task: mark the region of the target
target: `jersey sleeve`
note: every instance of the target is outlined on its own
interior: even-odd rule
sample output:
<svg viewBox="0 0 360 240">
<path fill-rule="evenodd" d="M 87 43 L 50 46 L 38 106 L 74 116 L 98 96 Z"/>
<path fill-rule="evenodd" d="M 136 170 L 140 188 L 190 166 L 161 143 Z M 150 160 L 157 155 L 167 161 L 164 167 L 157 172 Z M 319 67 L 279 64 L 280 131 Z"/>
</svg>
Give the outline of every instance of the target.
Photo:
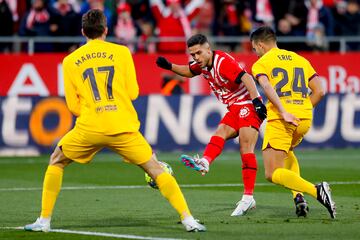
<svg viewBox="0 0 360 240">
<path fill-rule="evenodd" d="M 234 60 L 229 58 L 225 58 L 220 64 L 219 69 L 219 73 L 221 77 L 232 82 L 234 82 L 240 84 L 241 80 L 241 78 L 246 72 L 239 64 L 239 63 Z"/>
<path fill-rule="evenodd" d="M 125 52 L 126 66 L 126 73 L 127 79 L 125 80 L 126 84 L 126 89 L 129 96 L 131 100 L 135 100 L 138 97 L 139 93 L 139 87 L 137 82 L 136 73 L 132 56 L 130 51 L 128 48 L 124 48 L 127 49 L 123 52 Z"/>
<path fill-rule="evenodd" d="M 190 71 L 194 76 L 199 75 L 202 73 L 202 70 L 200 66 L 195 61 L 191 61 L 190 63 L 189 61 L 189 67 Z"/>
<path fill-rule="evenodd" d="M 66 57 L 63 62 L 63 67 L 64 85 L 65 97 L 67 105 L 71 113 L 75 115 L 75 116 L 79 116 L 80 114 L 80 101 L 77 93 L 75 84 L 73 81 L 72 77 L 69 64 L 67 62 Z"/>
<path fill-rule="evenodd" d="M 252 67 L 252 74 L 256 80 L 257 80 L 259 76 L 263 75 L 267 76 L 266 72 L 266 68 L 264 66 L 261 62 L 258 61 L 254 63 Z"/>
</svg>

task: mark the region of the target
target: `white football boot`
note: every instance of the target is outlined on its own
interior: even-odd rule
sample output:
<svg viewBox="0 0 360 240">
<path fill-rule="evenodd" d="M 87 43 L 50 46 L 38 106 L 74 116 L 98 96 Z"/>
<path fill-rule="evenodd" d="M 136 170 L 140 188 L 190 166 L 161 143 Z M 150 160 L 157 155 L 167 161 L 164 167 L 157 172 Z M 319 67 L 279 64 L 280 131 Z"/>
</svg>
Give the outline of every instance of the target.
<svg viewBox="0 0 360 240">
<path fill-rule="evenodd" d="M 45 232 L 49 232 L 50 230 L 50 226 L 51 218 L 40 218 L 42 217 L 38 218 L 37 219 L 34 223 L 24 226 L 24 230 L 28 231 L 41 232 L 39 231 Z"/>
<path fill-rule="evenodd" d="M 206 231 L 206 227 L 195 220 L 192 216 L 188 216 L 183 220 L 181 222 L 185 228 L 187 232 L 202 232 Z"/>
<path fill-rule="evenodd" d="M 194 157 L 195 162 L 199 167 L 199 173 L 200 171 L 202 175 L 204 175 L 209 172 L 209 163 L 207 159 L 205 158 L 200 158 L 197 156 L 198 157 Z"/>
<path fill-rule="evenodd" d="M 180 156 L 180 158 L 181 162 L 188 168 L 198 171 L 203 175 L 204 175 L 209 172 L 209 163 L 207 159 L 203 158 L 199 158 L 198 154 L 193 157 L 184 154 Z"/>
<path fill-rule="evenodd" d="M 249 211 L 256 208 L 256 204 L 255 200 L 252 195 L 243 195 L 242 199 L 236 204 L 237 206 L 233 212 L 232 212 L 231 216 L 242 216 L 246 214 Z"/>
</svg>

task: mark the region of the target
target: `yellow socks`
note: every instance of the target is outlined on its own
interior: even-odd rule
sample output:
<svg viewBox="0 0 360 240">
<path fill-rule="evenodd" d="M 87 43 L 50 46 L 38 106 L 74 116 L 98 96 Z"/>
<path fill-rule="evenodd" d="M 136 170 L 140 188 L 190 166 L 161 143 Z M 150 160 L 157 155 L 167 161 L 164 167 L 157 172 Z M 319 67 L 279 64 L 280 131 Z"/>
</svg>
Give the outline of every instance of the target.
<svg viewBox="0 0 360 240">
<path fill-rule="evenodd" d="M 298 161 L 293 151 L 289 151 L 288 154 L 287 158 L 285 160 L 285 168 L 290 170 L 294 172 L 300 176 L 300 170 L 299 166 Z M 301 192 L 293 191 L 292 189 L 293 198 L 295 198 L 298 193 L 302 194 Z"/>
<path fill-rule="evenodd" d="M 185 199 L 174 177 L 168 173 L 166 172 L 162 172 L 156 179 L 157 186 L 158 186 L 161 193 L 170 203 L 180 216 L 182 221 L 185 217 L 186 217 L 191 215 Z"/>
<path fill-rule="evenodd" d="M 63 170 L 62 168 L 53 165 L 49 165 L 45 174 L 43 185 L 42 200 L 42 204 L 41 217 L 43 218 L 47 218 L 51 217 L 54 206 L 59 192 L 62 184 Z"/>
<path fill-rule="evenodd" d="M 41 218 L 47 218 L 51 217 L 52 213 L 58 194 L 60 191 L 62 183 L 63 169 L 57 166 L 49 165 L 45 174 L 43 186 Z M 186 217 L 191 215 L 184 197 L 174 177 L 168 173 L 164 172 L 158 176 L 156 180 L 157 184 L 162 195 L 166 198 L 179 214 L 182 220 Z"/>
<path fill-rule="evenodd" d="M 311 183 L 302 178 L 297 174 L 294 172 L 284 168 L 278 168 L 273 172 L 272 177 L 272 182 L 278 184 L 295 191 L 308 193 L 309 194 L 315 198 L 317 197 L 317 193 L 314 184 Z"/>
</svg>

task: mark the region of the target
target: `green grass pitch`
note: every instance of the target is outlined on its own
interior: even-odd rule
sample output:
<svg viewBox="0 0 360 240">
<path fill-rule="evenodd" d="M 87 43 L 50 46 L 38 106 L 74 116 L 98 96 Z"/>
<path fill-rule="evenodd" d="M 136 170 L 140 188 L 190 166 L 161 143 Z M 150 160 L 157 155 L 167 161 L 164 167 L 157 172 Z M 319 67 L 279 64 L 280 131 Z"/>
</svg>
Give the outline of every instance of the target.
<svg viewBox="0 0 360 240">
<path fill-rule="evenodd" d="M 59 196 L 53 216 L 52 228 L 76 231 L 97 232 L 114 234 L 118 237 L 131 235 L 151 239 L 161 238 L 184 239 L 335 239 L 360 239 L 360 152 L 356 149 L 347 149 L 343 150 L 298 150 L 297 155 L 300 162 L 302 174 L 304 178 L 315 183 L 324 180 L 330 182 L 334 199 L 337 207 L 337 219 L 331 220 L 326 209 L 310 196 L 306 196 L 310 209 L 308 218 L 298 218 L 295 214 L 294 204 L 290 191 L 268 183 L 265 181 L 261 154 L 257 152 L 259 167 L 255 197 L 257 204 L 257 209 L 242 217 L 229 217 L 242 193 L 241 178 L 241 163 L 238 152 L 224 152 L 211 167 L 209 174 L 204 176 L 185 168 L 178 160 L 179 153 L 158 153 L 159 160 L 168 162 L 173 169 L 194 216 L 204 222 L 209 231 L 202 233 L 187 233 L 178 222 L 177 214 L 161 196 L 159 191 L 146 186 L 143 172 L 135 166 L 125 163 L 114 154 L 105 153 L 97 155 L 90 165 L 72 164 L 66 168 L 63 181 L 63 189 Z M 0 239 L 112 239 L 111 237 L 82 235 L 65 233 L 34 233 L 8 228 L 21 226 L 33 222 L 39 214 L 41 197 L 41 188 L 44 172 L 47 166 L 48 156 L 26 158 L 0 158 Z M 125 186 L 136 186 L 131 188 Z"/>
</svg>

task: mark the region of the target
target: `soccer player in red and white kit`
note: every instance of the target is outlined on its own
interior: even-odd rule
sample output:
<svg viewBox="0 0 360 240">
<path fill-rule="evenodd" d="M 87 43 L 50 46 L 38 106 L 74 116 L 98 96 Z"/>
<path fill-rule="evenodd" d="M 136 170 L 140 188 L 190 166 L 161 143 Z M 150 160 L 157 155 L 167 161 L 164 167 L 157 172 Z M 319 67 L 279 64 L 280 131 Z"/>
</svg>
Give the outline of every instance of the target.
<svg viewBox="0 0 360 240">
<path fill-rule="evenodd" d="M 164 69 L 170 70 L 177 74 L 188 78 L 201 74 L 207 81 L 210 87 L 218 100 L 227 106 L 228 111 L 219 124 L 216 131 L 210 140 L 206 147 L 202 158 L 184 155 L 180 156 L 184 164 L 204 174 L 209 171 L 209 165 L 219 156 L 223 149 L 225 141 L 239 136 L 241 158 L 242 160 L 242 172 L 244 187 L 244 193 L 242 199 L 238 202 L 236 208 L 230 216 L 241 216 L 247 213 L 251 209 L 255 208 L 256 204 L 253 194 L 256 179 L 257 165 L 257 161 L 254 152 L 255 145 L 257 141 L 259 127 L 267 115 L 266 109 L 257 90 L 255 83 L 251 75 L 246 72 L 233 57 L 226 53 L 221 51 L 212 51 L 206 36 L 201 34 L 197 34 L 188 39 L 187 44 L 188 50 L 194 61 L 190 62 L 189 65 L 179 65 L 169 62 L 165 57 L 158 57 L 156 62 L 158 66 Z"/>
</svg>

